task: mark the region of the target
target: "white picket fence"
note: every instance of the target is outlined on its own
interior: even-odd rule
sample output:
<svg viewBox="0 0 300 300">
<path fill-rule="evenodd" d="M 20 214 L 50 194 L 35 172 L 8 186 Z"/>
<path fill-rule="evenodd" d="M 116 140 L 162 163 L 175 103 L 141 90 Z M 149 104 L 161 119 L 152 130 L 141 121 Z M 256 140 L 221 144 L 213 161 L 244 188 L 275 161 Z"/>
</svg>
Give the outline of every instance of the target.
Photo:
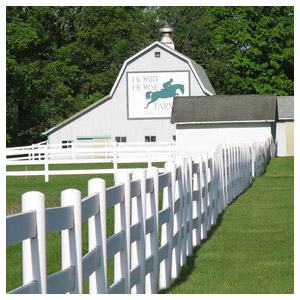
<svg viewBox="0 0 300 300">
<path fill-rule="evenodd" d="M 245 145 L 218 146 L 207 154 L 196 158 L 193 162 L 191 157 L 177 157 L 175 162 L 166 162 L 164 173 L 160 175 L 157 168 L 137 169 L 132 172 L 118 171 L 115 176 L 115 186 L 106 189 L 105 181 L 99 178 L 91 179 L 88 183 L 88 196 L 82 199 L 80 191 L 73 189 L 64 190 L 61 194 L 61 207 L 45 208 L 45 196 L 39 192 L 28 192 L 22 195 L 22 213 L 6 217 L 6 245 L 22 241 L 23 269 L 23 285 L 9 293 L 82 293 L 82 282 L 89 278 L 89 293 L 157 293 L 158 289 L 171 287 L 171 279 L 179 276 L 181 266 L 186 264 L 188 256 L 192 255 L 193 246 L 200 245 L 202 240 L 207 238 L 207 233 L 217 222 L 218 215 L 240 194 L 252 183 L 252 173 L 259 175 L 265 167 L 273 150 L 271 141 L 253 146 Z M 46 234 L 61 230 L 62 270 L 47 276 L 46 269 Z M 106 209 L 114 206 L 114 234 L 106 239 Z M 88 234 L 89 252 L 82 258 L 82 223 L 88 219 Z M 107 287 L 107 260 L 114 256 L 114 283 Z M 162 209 L 159 210 L 159 191 L 163 190 Z M 161 230 L 160 247 L 158 239 Z"/>
<path fill-rule="evenodd" d="M 37 176 L 41 175 L 45 177 L 45 182 L 49 182 L 49 176 L 54 175 L 94 174 L 116 173 L 119 163 L 134 163 L 147 162 L 149 167 L 154 162 L 160 162 L 175 161 L 176 157 L 189 155 L 192 153 L 205 154 L 209 149 L 209 147 L 201 146 L 187 146 L 179 144 L 174 141 L 172 142 L 138 143 L 81 143 L 77 142 L 66 144 L 48 144 L 45 142 L 29 146 L 8 148 L 6 150 L 6 166 L 24 166 L 25 170 L 6 170 L 6 176 Z M 89 164 L 92 163 L 112 163 L 114 168 L 108 169 L 80 169 L 50 170 L 48 165 L 61 164 Z M 28 170 L 27 166 L 38 165 L 43 166 L 43 170 Z"/>
</svg>

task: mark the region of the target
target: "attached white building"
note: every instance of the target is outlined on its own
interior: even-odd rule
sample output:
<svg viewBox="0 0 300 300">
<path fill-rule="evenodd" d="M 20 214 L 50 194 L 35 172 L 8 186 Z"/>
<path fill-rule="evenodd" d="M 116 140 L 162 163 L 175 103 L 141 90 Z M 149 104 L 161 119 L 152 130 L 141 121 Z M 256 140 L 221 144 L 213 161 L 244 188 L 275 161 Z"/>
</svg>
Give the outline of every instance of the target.
<svg viewBox="0 0 300 300">
<path fill-rule="evenodd" d="M 176 125 L 176 137 L 178 143 L 193 146 L 205 146 L 210 147 L 220 145 L 218 144 L 244 143 L 264 141 L 270 136 L 275 134 L 276 106 L 276 95 L 231 95 L 229 96 L 219 96 L 203 97 L 199 96 L 191 97 L 175 97 L 173 105 L 171 123 Z"/>
<path fill-rule="evenodd" d="M 125 61 L 109 95 L 100 100 L 44 133 L 48 138 L 48 143 L 53 144 L 81 141 L 90 142 L 97 141 L 142 142 L 146 141 L 167 142 L 175 139 L 176 130 L 175 125 L 170 123 L 173 99 L 174 96 L 210 96 L 216 94 L 203 68 L 194 61 L 175 50 L 174 44 L 171 36 L 173 29 L 166 26 L 160 30 L 163 34 L 161 42 L 155 42 Z"/>
<path fill-rule="evenodd" d="M 294 96 L 277 96 L 277 103 L 278 119 L 276 125 L 276 144 L 277 156 L 294 156 Z"/>
</svg>

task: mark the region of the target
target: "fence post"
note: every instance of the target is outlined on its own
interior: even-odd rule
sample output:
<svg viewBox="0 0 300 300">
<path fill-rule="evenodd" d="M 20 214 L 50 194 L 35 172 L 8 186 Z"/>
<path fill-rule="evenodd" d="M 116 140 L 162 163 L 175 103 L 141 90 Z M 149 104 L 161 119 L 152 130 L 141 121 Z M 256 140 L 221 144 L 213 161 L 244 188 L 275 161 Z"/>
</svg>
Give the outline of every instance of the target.
<svg viewBox="0 0 300 300">
<path fill-rule="evenodd" d="M 229 198 L 228 203 L 229 205 L 232 201 L 232 162 L 231 149 L 231 145 L 228 145 L 228 192 Z"/>
<path fill-rule="evenodd" d="M 225 165 L 226 169 L 225 173 L 226 171 L 226 208 L 230 203 L 230 172 L 229 167 L 230 169 L 229 151 L 227 144 L 225 147 L 225 159 L 226 163 Z"/>
<path fill-rule="evenodd" d="M 239 195 L 245 190 L 244 177 L 244 144 L 239 144 L 238 147 L 238 184 L 239 182 L 238 195 Z"/>
<path fill-rule="evenodd" d="M 243 185 L 244 188 L 242 189 L 245 190 L 248 186 L 248 181 L 249 183 L 248 176 L 248 159 L 247 150 L 247 146 L 245 143 L 242 147 L 241 151 L 242 153 L 241 162 L 242 160 L 242 171 L 241 173 Z"/>
<path fill-rule="evenodd" d="M 95 178 L 88 181 L 88 196 L 98 192 L 99 198 L 99 213 L 93 217 L 89 218 L 88 222 L 89 242 L 89 251 L 93 250 L 95 247 L 99 246 L 101 251 L 100 256 L 100 265 L 98 269 L 90 276 L 89 281 L 89 293 L 92 294 L 107 294 L 107 265 L 106 232 L 106 185 L 105 180 L 99 178 Z"/>
<path fill-rule="evenodd" d="M 130 173 L 125 171 L 118 171 L 115 176 L 115 184 L 124 184 L 125 192 L 125 198 L 123 202 L 116 204 L 114 208 L 115 212 L 114 217 L 114 229 L 116 234 L 120 231 L 124 231 L 125 234 L 124 239 L 124 247 L 122 251 L 118 253 L 114 256 L 114 282 L 117 282 L 120 278 L 124 278 L 124 293 L 126 294 L 130 293 L 130 204 L 131 200 L 130 189 Z"/>
<path fill-rule="evenodd" d="M 251 153 L 252 151 L 252 177 L 254 178 L 256 174 L 256 170 L 255 172 L 256 166 L 256 146 L 254 142 L 253 143 L 251 149 L 252 149 Z"/>
<path fill-rule="evenodd" d="M 22 195 L 22 212 L 27 212 L 32 210 L 36 211 L 36 237 L 31 239 L 27 239 L 22 242 L 23 273 L 23 285 L 27 284 L 32 281 L 37 281 L 38 287 L 38 293 L 45 294 L 47 293 L 46 268 L 46 235 L 45 212 L 45 198 L 44 194 L 35 191 L 31 191 L 26 193 Z"/>
<path fill-rule="evenodd" d="M 212 224 L 216 224 L 217 223 L 218 211 L 219 191 L 218 176 L 217 163 L 216 152 L 216 148 L 213 148 L 212 157 L 212 168 L 211 172 L 212 176 L 212 200 L 213 204 L 212 219 Z"/>
<path fill-rule="evenodd" d="M 72 150 L 72 158 L 73 160 L 76 159 L 76 150 L 75 145 L 76 145 L 74 141 L 71 142 Z"/>
<path fill-rule="evenodd" d="M 117 172 L 117 143 L 116 140 L 113 144 L 113 164 L 114 174 L 118 173 Z"/>
<path fill-rule="evenodd" d="M 223 165 L 224 183 L 224 189 L 225 193 L 224 204 L 224 210 L 228 205 L 228 159 L 227 155 L 228 153 L 226 145 L 224 145 L 223 150 Z"/>
<path fill-rule="evenodd" d="M 77 293 L 82 294 L 82 234 L 81 199 L 81 192 L 75 189 L 65 189 L 61 194 L 61 206 L 74 206 L 74 225 L 72 229 L 62 230 L 61 236 L 62 252 L 62 270 L 70 266 L 75 266 L 75 278 L 74 289 L 69 293 Z"/>
<path fill-rule="evenodd" d="M 193 252 L 192 232 L 193 222 L 193 200 L 192 179 L 192 158 L 188 156 L 186 164 L 187 168 L 186 170 L 187 192 L 188 197 L 187 206 L 187 256 L 191 256 Z"/>
<path fill-rule="evenodd" d="M 208 191 L 208 201 L 209 205 L 208 214 L 208 230 L 210 230 L 212 225 L 213 225 L 214 202 L 213 187 L 213 159 L 211 151 L 211 149 L 208 154 L 207 161 L 207 173 Z"/>
<path fill-rule="evenodd" d="M 217 146 L 215 154 L 215 171 L 217 183 L 217 205 L 216 216 L 218 217 L 219 214 L 222 213 L 222 171 L 220 157 L 220 146 L 221 145 Z"/>
<path fill-rule="evenodd" d="M 45 178 L 45 182 L 49 182 L 49 171 L 48 156 L 48 145 L 45 145 L 44 148 L 45 149 L 44 154 L 45 152 L 44 164 Z"/>
<path fill-rule="evenodd" d="M 134 286 L 131 290 L 132 293 L 139 293 L 137 294 L 145 293 L 145 228 L 146 224 L 145 221 L 146 209 L 145 205 L 146 205 L 146 169 L 135 169 L 132 174 L 132 180 L 140 180 L 141 188 L 141 195 L 137 199 L 132 201 L 132 224 L 140 222 L 141 226 L 141 230 L 140 239 L 135 243 L 131 245 L 131 268 L 133 269 L 139 265 L 140 267 L 140 280 L 138 284 Z"/>
<path fill-rule="evenodd" d="M 186 159 L 183 157 L 179 157 L 176 159 L 176 163 L 181 166 L 182 189 L 181 208 L 181 218 L 182 222 L 181 227 L 181 260 L 180 264 L 185 266 L 186 262 L 187 236 L 187 192 L 186 171 Z"/>
<path fill-rule="evenodd" d="M 213 207 L 212 198 L 212 176 L 211 172 L 212 166 L 212 160 L 210 156 L 210 151 L 205 157 L 206 166 L 205 168 L 207 184 L 207 214 L 206 212 L 207 220 L 207 230 L 208 232 L 211 228 L 212 222 L 212 211 Z"/>
<path fill-rule="evenodd" d="M 180 246 L 179 229 L 181 226 L 181 222 L 179 218 L 180 216 L 180 210 L 176 213 L 175 212 L 175 202 L 178 197 L 178 188 L 176 182 L 177 182 L 176 173 L 176 166 L 175 162 L 167 162 L 165 165 L 165 171 L 167 171 L 171 172 L 172 178 L 172 186 L 171 184 L 172 190 L 173 212 L 173 216 L 170 217 L 173 218 L 173 237 L 177 236 L 176 241 L 177 239 L 177 245 L 173 245 L 172 248 L 172 263 L 171 278 L 175 278 L 179 277 L 180 269 Z"/>
<path fill-rule="evenodd" d="M 201 197 L 200 176 L 200 164 L 198 163 L 198 159 L 197 157 L 194 161 L 194 165 L 197 169 L 195 173 L 194 171 L 193 178 L 193 191 L 191 192 L 197 192 L 197 196 L 198 200 L 193 202 L 193 219 L 197 219 L 198 225 L 193 231 L 193 246 L 195 246 L 200 245 L 201 241 L 201 230 L 200 232 L 201 226 Z"/>
<path fill-rule="evenodd" d="M 31 160 L 35 160 L 35 159 L 34 155 L 35 157 L 34 152 L 34 144 L 31 145 L 31 152 L 32 150 L 31 158 L 32 156 Z"/>
<path fill-rule="evenodd" d="M 236 198 L 237 182 L 237 162 L 236 151 L 236 147 L 234 143 L 232 146 L 232 200 Z"/>
<path fill-rule="evenodd" d="M 247 157 L 248 171 L 247 178 L 248 176 L 248 187 L 252 182 L 252 149 L 251 145 L 248 145 L 247 153 Z"/>
<path fill-rule="evenodd" d="M 221 212 L 224 211 L 225 207 L 226 207 L 225 202 L 226 204 L 226 197 L 225 180 L 225 164 L 224 151 L 224 147 L 225 146 L 221 145 L 219 151 L 220 170 L 221 178 L 220 176 L 221 186 Z"/>
<path fill-rule="evenodd" d="M 176 148 L 175 150 L 176 146 L 176 143 L 173 139 L 171 146 L 172 144 L 172 152 L 173 160 L 175 163 L 176 153 Z"/>
<path fill-rule="evenodd" d="M 207 204 L 207 196 L 208 192 L 207 183 L 207 178 L 206 171 L 207 159 L 203 159 L 203 157 L 202 156 L 200 167 L 201 165 L 202 182 L 203 184 L 201 185 L 202 197 L 202 208 L 203 222 L 201 222 L 201 237 L 202 239 L 206 239 L 207 237 L 207 226 L 208 221 Z"/>
<path fill-rule="evenodd" d="M 152 165 L 152 159 L 150 154 L 148 157 L 148 162 L 147 160 L 148 164 L 148 168 L 150 168 Z"/>
<path fill-rule="evenodd" d="M 163 188 L 163 203 L 162 210 L 169 208 L 169 221 L 162 225 L 161 234 L 161 245 L 168 244 L 168 254 L 167 258 L 163 260 L 160 264 L 160 288 L 166 288 L 170 287 L 171 283 L 172 260 L 173 244 L 173 216 L 174 212 L 173 205 L 172 182 L 171 180 L 171 184 Z M 172 169 L 171 164 L 165 163 L 164 173 L 170 173 L 172 176 Z"/>
<path fill-rule="evenodd" d="M 146 198 L 146 219 L 153 218 L 154 221 L 153 232 L 146 235 L 146 258 L 153 257 L 153 268 L 151 272 L 146 275 L 145 290 L 146 293 L 156 294 L 158 289 L 158 263 L 159 265 L 158 256 L 158 218 L 159 184 L 159 175 L 158 168 L 154 167 L 146 169 L 146 174 L 147 178 L 153 178 L 153 192 L 147 193 Z"/>
</svg>

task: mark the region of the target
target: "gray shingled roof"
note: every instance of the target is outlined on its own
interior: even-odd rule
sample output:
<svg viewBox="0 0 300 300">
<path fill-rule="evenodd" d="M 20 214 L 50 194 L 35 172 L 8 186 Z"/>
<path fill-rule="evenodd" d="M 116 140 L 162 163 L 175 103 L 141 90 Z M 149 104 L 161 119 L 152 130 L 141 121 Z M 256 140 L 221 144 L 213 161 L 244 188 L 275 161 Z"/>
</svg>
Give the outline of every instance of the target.
<svg viewBox="0 0 300 300">
<path fill-rule="evenodd" d="M 233 122 L 254 121 L 275 121 L 276 115 L 276 95 L 224 95 L 222 96 L 203 96 L 181 97 L 175 97 L 174 99 L 171 120 L 171 124 L 180 123 L 199 123 L 222 122 L 228 122 L 235 121 Z"/>
<path fill-rule="evenodd" d="M 277 99 L 278 120 L 294 119 L 294 96 L 278 96 Z"/>
<path fill-rule="evenodd" d="M 215 95 L 216 94 L 214 89 L 203 67 L 197 63 L 192 59 L 179 52 L 175 49 L 172 49 L 172 52 L 176 53 L 188 61 L 189 61 L 195 70 L 196 74 L 200 79 L 206 90 L 207 89 L 211 94 Z"/>
</svg>

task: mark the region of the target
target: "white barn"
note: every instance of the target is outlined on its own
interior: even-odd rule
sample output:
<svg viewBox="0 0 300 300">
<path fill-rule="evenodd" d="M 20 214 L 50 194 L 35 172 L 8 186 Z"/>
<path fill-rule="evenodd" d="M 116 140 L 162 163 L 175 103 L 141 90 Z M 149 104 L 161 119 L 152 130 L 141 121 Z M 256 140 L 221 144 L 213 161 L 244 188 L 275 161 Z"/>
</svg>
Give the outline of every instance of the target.
<svg viewBox="0 0 300 300">
<path fill-rule="evenodd" d="M 171 123 L 176 125 L 176 131 L 177 143 L 189 146 L 203 146 L 212 147 L 220 144 L 241 143 L 248 143 L 264 141 L 269 137 L 275 135 L 276 107 L 276 95 L 223 95 L 225 96 L 198 97 L 175 97 L 173 105 Z"/>
<path fill-rule="evenodd" d="M 162 40 L 153 43 L 125 61 L 111 90 L 110 94 L 44 133 L 48 138 L 48 144 L 56 144 L 79 141 L 92 142 L 96 141 L 140 142 L 148 141 L 157 142 L 168 142 L 175 139 L 176 131 L 175 125 L 170 123 L 173 99 L 174 96 L 210 96 L 216 94 L 203 68 L 193 60 L 175 50 L 172 38 L 172 28 L 166 26 L 160 29 L 162 33 Z"/>
</svg>

